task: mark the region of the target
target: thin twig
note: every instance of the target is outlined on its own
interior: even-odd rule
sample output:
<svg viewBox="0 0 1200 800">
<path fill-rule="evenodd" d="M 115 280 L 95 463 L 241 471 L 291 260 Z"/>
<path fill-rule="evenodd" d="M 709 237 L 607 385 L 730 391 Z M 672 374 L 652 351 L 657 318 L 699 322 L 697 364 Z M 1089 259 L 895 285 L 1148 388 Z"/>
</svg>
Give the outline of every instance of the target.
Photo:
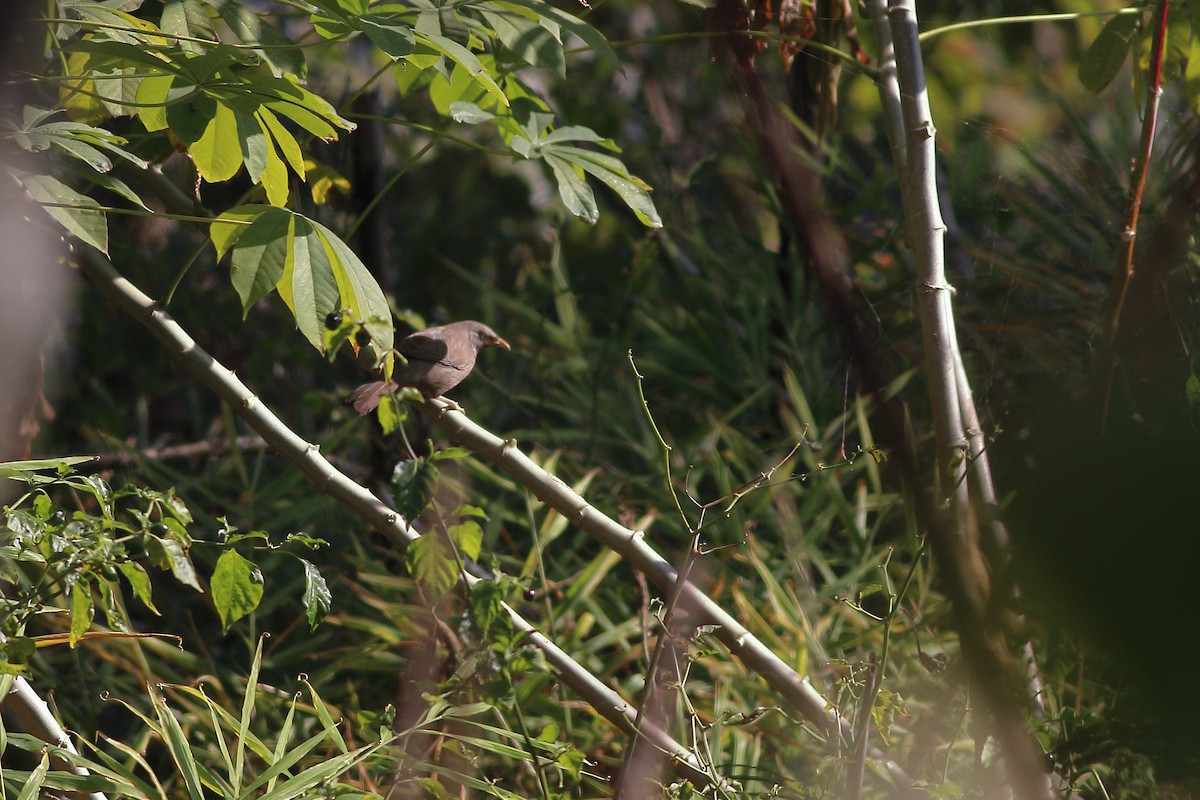
<svg viewBox="0 0 1200 800">
<path fill-rule="evenodd" d="M 1162 71 L 1170 0 L 1157 0 L 1154 18 L 1154 37 L 1151 51 L 1150 86 L 1147 96 L 1138 154 L 1133 170 L 1129 191 L 1124 225 L 1120 235 L 1116 269 L 1109 291 L 1102 342 L 1098 364 L 1103 376 L 1100 427 L 1102 432 L 1106 426 L 1117 363 L 1118 338 L 1122 313 L 1129 288 L 1134 276 L 1134 254 L 1140 213 L 1156 131 L 1159 107 L 1162 94 Z"/>
</svg>

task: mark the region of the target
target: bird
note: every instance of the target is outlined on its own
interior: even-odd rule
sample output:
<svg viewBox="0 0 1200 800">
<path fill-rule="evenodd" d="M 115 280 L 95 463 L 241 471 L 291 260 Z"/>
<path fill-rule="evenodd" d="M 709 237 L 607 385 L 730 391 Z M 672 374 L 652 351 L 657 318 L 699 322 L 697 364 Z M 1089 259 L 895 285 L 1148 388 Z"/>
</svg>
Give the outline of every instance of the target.
<svg viewBox="0 0 1200 800">
<path fill-rule="evenodd" d="M 374 381 L 358 387 L 345 400 L 359 415 L 366 415 L 378 406 L 382 397 L 406 386 L 415 388 L 428 398 L 437 397 L 454 388 L 468 376 L 474 367 L 479 352 L 488 347 L 498 347 L 511 351 L 511 345 L 485 324 L 471 319 L 423 329 L 411 334 L 401 341 L 398 349 L 408 362 L 394 373 L 390 381 Z"/>
</svg>

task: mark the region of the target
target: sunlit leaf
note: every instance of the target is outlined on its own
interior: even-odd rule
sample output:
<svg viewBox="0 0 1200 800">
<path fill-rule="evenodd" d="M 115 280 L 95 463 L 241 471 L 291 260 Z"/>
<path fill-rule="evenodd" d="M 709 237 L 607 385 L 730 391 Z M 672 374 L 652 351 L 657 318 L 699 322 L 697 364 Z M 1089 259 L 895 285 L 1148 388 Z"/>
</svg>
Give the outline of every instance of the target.
<svg viewBox="0 0 1200 800">
<path fill-rule="evenodd" d="M 164 6 L 160 20 L 160 30 L 169 36 L 179 36 L 211 40 L 215 38 L 215 32 L 210 18 L 204 6 L 197 0 L 168 0 Z M 204 44 L 183 40 L 176 40 L 183 49 L 193 52 L 202 52 Z"/>
<path fill-rule="evenodd" d="M 303 566 L 305 578 L 305 589 L 303 599 L 310 630 L 315 630 L 325 618 L 331 606 L 332 597 L 325 580 L 315 565 L 304 559 L 300 559 Z"/>
<path fill-rule="evenodd" d="M 12 170 L 31 198 L 39 204 L 60 204 L 42 206 L 45 211 L 71 234 L 104 253 L 108 252 L 108 234 L 106 218 L 95 200 L 77 192 L 51 176 L 28 173 Z"/>
<path fill-rule="evenodd" d="M 418 580 L 431 601 L 435 602 L 453 587 L 459 578 L 460 568 L 458 560 L 453 550 L 438 530 L 434 529 L 425 533 L 409 544 L 405 552 L 406 562 L 414 579 Z"/>
<path fill-rule="evenodd" d="M 151 582 L 148 574 L 139 563 L 126 561 L 118 564 L 117 568 L 126 579 L 138 600 L 156 615 L 161 614 L 153 603 Z"/>
<path fill-rule="evenodd" d="M 231 179 L 242 166 L 242 144 L 237 116 L 231 107 L 223 103 L 215 103 L 212 116 L 208 121 L 203 132 L 189 147 L 189 152 L 201 176 L 209 182 L 221 182 Z"/>
<path fill-rule="evenodd" d="M 227 631 L 233 623 L 255 610 L 261 601 L 264 591 L 264 579 L 256 565 L 243 557 L 236 550 L 228 550 L 219 557 L 210 582 L 214 604 L 222 621 L 223 629 Z"/>
<path fill-rule="evenodd" d="M 81 577 L 71 587 L 71 594 L 70 628 L 69 643 L 71 647 L 75 647 L 78 641 L 90 627 L 94 614 L 94 608 L 89 581 Z"/>
</svg>

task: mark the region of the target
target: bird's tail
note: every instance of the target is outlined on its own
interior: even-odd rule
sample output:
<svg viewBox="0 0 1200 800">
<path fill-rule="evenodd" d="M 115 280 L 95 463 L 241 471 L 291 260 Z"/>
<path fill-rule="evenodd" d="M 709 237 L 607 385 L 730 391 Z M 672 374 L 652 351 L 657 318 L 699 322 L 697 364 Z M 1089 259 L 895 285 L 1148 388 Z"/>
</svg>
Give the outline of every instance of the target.
<svg viewBox="0 0 1200 800">
<path fill-rule="evenodd" d="M 382 397 L 389 392 L 395 389 L 395 384 L 385 381 L 375 381 L 358 387 L 348 395 L 344 402 L 352 406 L 359 415 L 365 415 L 373 411 L 379 404 Z"/>
</svg>

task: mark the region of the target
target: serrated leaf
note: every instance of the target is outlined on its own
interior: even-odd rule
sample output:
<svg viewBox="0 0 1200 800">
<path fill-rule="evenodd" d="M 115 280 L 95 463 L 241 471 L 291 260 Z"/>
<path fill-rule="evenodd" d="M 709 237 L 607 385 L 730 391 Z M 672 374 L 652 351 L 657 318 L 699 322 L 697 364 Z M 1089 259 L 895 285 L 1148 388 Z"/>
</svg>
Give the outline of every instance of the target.
<svg viewBox="0 0 1200 800">
<path fill-rule="evenodd" d="M 227 631 L 233 623 L 255 610 L 261 601 L 264 590 L 264 580 L 256 565 L 243 557 L 236 550 L 227 550 L 218 560 L 210 582 L 214 604 L 217 609 L 222 622 L 223 630 Z"/>
<path fill-rule="evenodd" d="M 1110 83 L 1120 71 L 1128 56 L 1130 48 L 1140 27 L 1140 14 L 1119 14 L 1108 21 L 1095 40 L 1080 59 L 1078 71 L 1081 82 L 1091 91 L 1098 93 Z"/>
<path fill-rule="evenodd" d="M 460 555 L 474 561 L 478 560 L 481 549 L 483 534 L 479 523 L 473 520 L 468 520 L 450 527 L 448 533 Z"/>
<path fill-rule="evenodd" d="M 423 459 L 408 459 L 398 463 L 393 470 L 390 480 L 390 484 L 397 511 L 407 520 L 412 521 L 421 515 L 429 501 L 438 475 L 437 467 Z"/>
<path fill-rule="evenodd" d="M 311 631 L 315 630 L 325 618 L 331 606 L 331 595 L 325 580 L 315 565 L 304 559 L 300 559 L 304 569 L 305 579 L 305 590 L 303 598 L 307 618 Z"/>
<path fill-rule="evenodd" d="M 451 589 L 457 581 L 460 573 L 459 564 L 454 552 L 436 529 L 423 534 L 408 545 L 405 555 L 410 574 L 420 583 L 431 601 L 435 603 Z"/>
</svg>

